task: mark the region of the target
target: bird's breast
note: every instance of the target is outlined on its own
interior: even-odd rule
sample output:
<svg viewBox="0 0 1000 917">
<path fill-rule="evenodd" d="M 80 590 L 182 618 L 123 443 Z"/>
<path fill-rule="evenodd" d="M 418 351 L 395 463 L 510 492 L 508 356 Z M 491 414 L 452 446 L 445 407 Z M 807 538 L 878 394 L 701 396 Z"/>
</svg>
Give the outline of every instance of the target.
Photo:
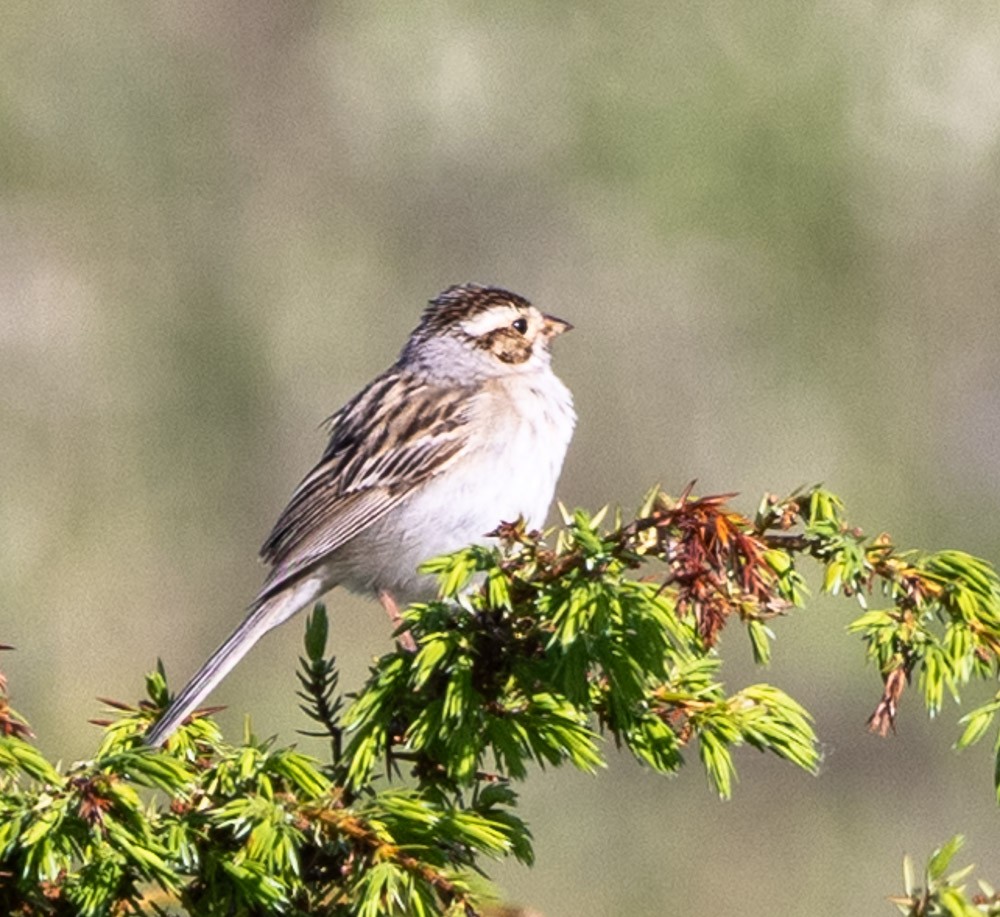
<svg viewBox="0 0 1000 917">
<path fill-rule="evenodd" d="M 351 570 L 343 569 L 340 580 L 352 588 L 386 588 L 407 600 L 433 597 L 436 585 L 426 577 L 416 576 L 416 568 L 425 560 L 476 543 L 484 543 L 500 523 L 523 517 L 531 528 L 543 527 L 575 423 L 570 393 L 552 373 L 506 379 L 502 385 L 486 386 L 472 402 L 467 426 L 468 442 L 456 458 L 382 519 L 339 552 L 338 560 Z"/>
</svg>

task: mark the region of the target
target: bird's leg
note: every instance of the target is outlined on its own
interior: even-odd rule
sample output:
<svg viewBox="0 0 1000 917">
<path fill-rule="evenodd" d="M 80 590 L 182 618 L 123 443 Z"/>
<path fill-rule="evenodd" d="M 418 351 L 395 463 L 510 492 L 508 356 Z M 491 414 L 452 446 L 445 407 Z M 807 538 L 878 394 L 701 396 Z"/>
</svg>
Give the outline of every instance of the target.
<svg viewBox="0 0 1000 917">
<path fill-rule="evenodd" d="M 379 590 L 378 599 L 389 616 L 395 631 L 404 623 L 399 606 L 390 592 L 386 590 Z M 398 634 L 397 639 L 400 645 L 408 652 L 415 653 L 417 649 L 415 641 L 411 633 L 407 630 Z"/>
</svg>

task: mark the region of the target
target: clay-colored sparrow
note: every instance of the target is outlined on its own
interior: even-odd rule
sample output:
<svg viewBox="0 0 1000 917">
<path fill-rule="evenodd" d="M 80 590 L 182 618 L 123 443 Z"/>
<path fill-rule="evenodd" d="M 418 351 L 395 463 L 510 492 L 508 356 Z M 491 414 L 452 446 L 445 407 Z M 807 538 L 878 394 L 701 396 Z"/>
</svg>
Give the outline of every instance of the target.
<svg viewBox="0 0 1000 917">
<path fill-rule="evenodd" d="M 500 522 L 523 517 L 531 528 L 543 525 L 575 423 L 571 394 L 551 370 L 549 349 L 552 339 L 571 327 L 566 321 L 542 313 L 520 296 L 498 288 L 469 284 L 451 287 L 431 301 L 396 362 L 330 418 L 330 440 L 318 464 L 297 488 L 260 552 L 273 568 L 244 620 L 179 693 L 145 739 L 150 745 L 161 745 L 262 636 L 337 585 L 377 595 L 391 615 L 398 620 L 398 604 L 435 597 L 435 582 L 416 571 L 422 561 L 487 539 Z"/>
</svg>

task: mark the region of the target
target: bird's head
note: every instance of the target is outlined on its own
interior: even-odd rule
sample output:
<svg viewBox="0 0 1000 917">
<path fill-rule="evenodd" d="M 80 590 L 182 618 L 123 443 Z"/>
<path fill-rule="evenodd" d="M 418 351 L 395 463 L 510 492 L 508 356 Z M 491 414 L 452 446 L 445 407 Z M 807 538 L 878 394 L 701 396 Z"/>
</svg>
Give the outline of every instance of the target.
<svg viewBox="0 0 1000 917">
<path fill-rule="evenodd" d="M 430 301 L 404 352 L 404 356 L 424 362 L 432 355 L 439 368 L 459 370 L 456 374 L 486 377 L 534 370 L 549 365 L 551 340 L 573 327 L 568 322 L 542 312 L 523 297 L 502 288 L 469 283 L 450 287 Z"/>
</svg>

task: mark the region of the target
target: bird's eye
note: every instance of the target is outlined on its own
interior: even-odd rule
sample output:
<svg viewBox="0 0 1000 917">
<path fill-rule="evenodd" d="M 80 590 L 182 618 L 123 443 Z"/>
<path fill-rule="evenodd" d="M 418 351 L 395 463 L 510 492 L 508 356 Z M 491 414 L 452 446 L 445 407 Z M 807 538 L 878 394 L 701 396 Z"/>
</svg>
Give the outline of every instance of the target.
<svg viewBox="0 0 1000 917">
<path fill-rule="evenodd" d="M 522 317 L 512 322 L 511 327 L 520 334 L 525 334 L 528 328 L 528 323 L 526 319 Z"/>
</svg>

